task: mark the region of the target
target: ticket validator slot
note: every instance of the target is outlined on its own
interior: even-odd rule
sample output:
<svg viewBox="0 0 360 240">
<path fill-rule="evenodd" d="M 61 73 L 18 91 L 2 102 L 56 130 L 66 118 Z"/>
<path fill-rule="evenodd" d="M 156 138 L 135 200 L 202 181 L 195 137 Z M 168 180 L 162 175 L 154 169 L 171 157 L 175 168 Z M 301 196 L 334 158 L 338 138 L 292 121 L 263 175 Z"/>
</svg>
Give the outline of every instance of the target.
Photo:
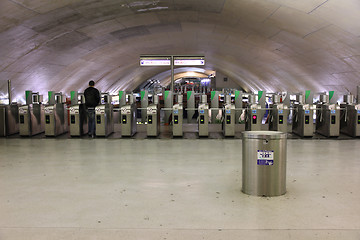
<svg viewBox="0 0 360 240">
<path fill-rule="evenodd" d="M 198 110 L 199 115 L 198 120 L 198 132 L 200 137 L 205 136 L 203 137 L 207 137 L 209 134 L 209 129 L 208 125 L 209 121 L 209 106 L 207 102 L 207 95 L 202 95 L 201 98 L 201 103 L 199 103 Z"/>
<path fill-rule="evenodd" d="M 31 91 L 25 91 L 26 100 L 26 104 L 18 107 L 19 112 L 18 117 L 19 115 L 19 132 L 20 136 L 32 136 L 41 133 L 45 131 L 45 126 L 44 105 L 40 102 L 42 102 L 42 96 L 38 93 L 34 93 Z"/>
<path fill-rule="evenodd" d="M 48 95 L 48 104 L 45 108 L 45 136 L 49 136 L 52 137 L 60 135 L 64 133 L 68 132 L 69 127 L 68 126 L 68 115 L 67 106 L 65 102 L 65 98 L 60 91 L 60 93 L 55 93 L 49 90 Z"/>
<path fill-rule="evenodd" d="M 173 105 L 172 111 L 173 117 L 172 128 L 172 132 L 174 137 L 182 137 L 183 135 L 183 96 L 182 94 L 178 94 L 177 97 L 177 103 Z"/>
<path fill-rule="evenodd" d="M 88 133 L 88 117 L 87 110 L 85 104 L 85 98 L 83 94 L 84 93 L 79 93 L 75 91 L 71 91 L 71 104 L 69 109 L 70 119 L 70 136 L 73 137 L 79 137 L 83 135 Z"/>
<path fill-rule="evenodd" d="M 223 133 L 225 137 L 234 137 L 235 135 L 235 103 L 234 105 L 231 101 L 231 95 L 226 95 L 225 98 L 225 104 L 223 108 L 223 114 L 224 118 L 223 125 Z"/>
<path fill-rule="evenodd" d="M 111 102 L 111 97 L 109 93 L 101 93 L 101 104 L 95 107 L 95 116 L 96 132 L 96 136 L 105 137 L 106 137 L 111 134 L 114 130 L 113 113 L 113 106 Z"/>
</svg>

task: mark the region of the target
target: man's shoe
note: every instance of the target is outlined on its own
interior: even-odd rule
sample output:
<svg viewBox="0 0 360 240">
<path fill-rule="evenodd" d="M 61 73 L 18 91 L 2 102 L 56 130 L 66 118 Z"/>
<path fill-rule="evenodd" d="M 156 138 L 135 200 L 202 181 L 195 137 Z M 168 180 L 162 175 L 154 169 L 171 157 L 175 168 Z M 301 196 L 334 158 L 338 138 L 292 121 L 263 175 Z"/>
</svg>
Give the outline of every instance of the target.
<svg viewBox="0 0 360 240">
<path fill-rule="evenodd" d="M 95 135 L 93 133 L 91 137 L 94 139 L 95 137 Z"/>
</svg>

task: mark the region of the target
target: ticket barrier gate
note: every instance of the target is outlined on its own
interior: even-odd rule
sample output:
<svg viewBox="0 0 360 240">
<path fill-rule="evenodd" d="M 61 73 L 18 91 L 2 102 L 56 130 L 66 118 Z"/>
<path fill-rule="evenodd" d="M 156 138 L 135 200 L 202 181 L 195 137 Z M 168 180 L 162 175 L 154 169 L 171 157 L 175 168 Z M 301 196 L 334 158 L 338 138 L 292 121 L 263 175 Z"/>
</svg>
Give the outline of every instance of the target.
<svg viewBox="0 0 360 240">
<path fill-rule="evenodd" d="M 312 109 L 310 104 L 298 104 L 294 106 L 294 113 L 292 131 L 296 134 L 302 137 L 312 137 L 314 133 L 313 112 L 314 110 Z"/>
<path fill-rule="evenodd" d="M 42 104 L 38 103 L 33 103 L 35 104 L 30 104 L 24 105 L 19 107 L 19 132 L 20 136 L 31 136 L 44 132 L 44 107 Z"/>
<path fill-rule="evenodd" d="M 273 104 L 271 110 L 270 109 L 269 124 L 269 130 L 274 131 L 278 131 L 286 133 L 288 132 L 288 120 L 289 110 L 287 106 L 283 104 Z"/>
<path fill-rule="evenodd" d="M 231 137 L 235 136 L 235 105 L 230 103 L 229 103 L 224 106 L 224 112 L 223 129 L 223 133 L 225 137 Z"/>
<path fill-rule="evenodd" d="M 134 103 L 130 103 L 132 104 L 125 105 L 120 108 L 121 110 L 121 136 L 129 137 L 133 136 L 136 132 L 137 131 L 136 114 L 136 106 Z"/>
<path fill-rule="evenodd" d="M 262 117 L 261 110 L 261 106 L 257 104 L 251 104 L 251 105 L 247 107 L 246 111 L 245 126 L 245 130 L 248 131 L 260 131 L 261 129 L 262 122 L 261 115 Z"/>
<path fill-rule="evenodd" d="M 340 129 L 341 133 L 354 137 L 359 137 L 360 135 L 360 104 L 343 104 L 340 106 L 342 110 L 341 116 Z"/>
<path fill-rule="evenodd" d="M 207 137 L 209 134 L 209 129 L 208 125 L 209 121 L 209 106 L 207 102 L 207 97 L 206 95 L 202 95 L 202 103 L 199 103 L 198 110 L 199 115 L 198 120 L 198 133 L 200 137 L 205 136 Z"/>
<path fill-rule="evenodd" d="M 113 114 L 113 105 L 108 103 L 109 104 L 104 104 L 100 105 L 95 108 L 95 115 L 96 123 L 95 121 L 96 127 L 96 136 L 101 136 L 106 137 L 112 133 L 113 133 L 114 129 Z"/>
<path fill-rule="evenodd" d="M 88 123 L 87 112 L 85 104 L 79 104 L 70 107 L 70 136 L 74 137 L 78 137 L 88 133 Z"/>
<path fill-rule="evenodd" d="M 96 132 L 96 136 L 99 136 L 106 137 L 112 133 L 114 132 L 113 111 L 113 106 L 111 103 L 111 96 L 107 93 L 102 93 L 101 100 L 101 105 L 98 105 L 95 109 L 95 118 Z"/>
<path fill-rule="evenodd" d="M 150 104 L 147 108 L 147 136 L 150 137 L 155 137 L 159 135 L 160 129 L 160 112 L 159 105 L 157 104 Z"/>
<path fill-rule="evenodd" d="M 178 137 L 182 137 L 183 135 L 183 107 L 182 103 L 178 103 L 174 105 L 173 106 L 173 120 L 172 118 L 173 123 L 172 126 L 173 136 Z"/>
<path fill-rule="evenodd" d="M 57 136 L 62 134 L 68 132 L 68 116 L 67 107 L 65 103 L 56 103 L 56 104 L 45 106 L 45 136 Z"/>
<path fill-rule="evenodd" d="M 42 96 L 38 93 L 34 93 L 31 91 L 25 91 L 26 105 L 19 106 L 19 136 L 32 136 L 41 133 L 45 131 L 44 120 L 44 105 L 41 104 Z"/>
<path fill-rule="evenodd" d="M 327 137 L 335 137 L 339 136 L 340 132 L 340 108 L 341 107 L 336 104 L 330 104 L 327 103 L 323 104 L 318 104 L 316 108 L 317 108 L 316 113 L 316 132 Z"/>
<path fill-rule="evenodd" d="M 0 105 L 0 137 L 3 137 L 18 133 L 19 131 L 19 115 L 18 117 L 19 111 L 19 106 L 16 104 L 12 104 L 10 105 Z"/>
</svg>

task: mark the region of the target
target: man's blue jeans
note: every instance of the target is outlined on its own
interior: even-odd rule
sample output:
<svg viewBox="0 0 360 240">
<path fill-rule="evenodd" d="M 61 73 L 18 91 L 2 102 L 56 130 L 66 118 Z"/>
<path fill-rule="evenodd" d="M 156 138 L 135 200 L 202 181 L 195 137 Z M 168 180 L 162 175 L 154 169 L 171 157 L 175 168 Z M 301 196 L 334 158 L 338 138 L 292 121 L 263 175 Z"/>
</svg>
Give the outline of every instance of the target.
<svg viewBox="0 0 360 240">
<path fill-rule="evenodd" d="M 95 123 L 95 108 L 88 108 L 88 134 L 91 135 L 95 135 L 96 128 Z"/>
</svg>

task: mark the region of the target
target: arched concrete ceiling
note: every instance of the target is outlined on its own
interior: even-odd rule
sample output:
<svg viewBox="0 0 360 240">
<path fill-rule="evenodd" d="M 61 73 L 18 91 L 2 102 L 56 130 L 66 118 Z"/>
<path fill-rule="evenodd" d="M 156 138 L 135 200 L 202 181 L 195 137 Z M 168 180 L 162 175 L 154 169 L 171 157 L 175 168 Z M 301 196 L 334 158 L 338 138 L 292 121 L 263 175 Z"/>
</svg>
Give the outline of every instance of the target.
<svg viewBox="0 0 360 240">
<path fill-rule="evenodd" d="M 37 0 L 0 0 L 0 91 L 6 93 L 8 79 L 12 80 L 14 96 L 19 97 L 26 90 L 38 91 L 43 94 L 50 90 L 68 93 L 72 90 L 83 91 L 90 79 L 97 81 L 97 87 L 103 91 L 132 90 L 142 82 L 169 69 L 157 67 L 139 67 L 139 54 L 203 54 L 206 58 L 205 70 L 218 70 L 235 81 L 246 90 L 288 91 L 297 92 L 309 89 L 316 91 L 334 90 L 355 92 L 355 86 L 360 85 L 360 0 L 153 0 L 149 1 L 131 0 L 65 0 L 59 1 Z"/>
</svg>

